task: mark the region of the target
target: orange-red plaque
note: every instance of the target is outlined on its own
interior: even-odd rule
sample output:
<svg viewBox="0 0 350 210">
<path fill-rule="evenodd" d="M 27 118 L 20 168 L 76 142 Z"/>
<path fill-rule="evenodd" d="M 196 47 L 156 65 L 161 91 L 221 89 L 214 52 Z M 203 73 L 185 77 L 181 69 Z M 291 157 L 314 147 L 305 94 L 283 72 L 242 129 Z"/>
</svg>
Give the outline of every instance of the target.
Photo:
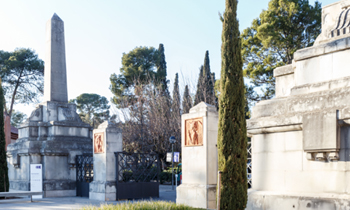
<svg viewBox="0 0 350 210">
<path fill-rule="evenodd" d="M 95 154 L 100 153 L 104 153 L 104 137 L 103 133 L 95 133 L 94 136 L 94 152 Z"/>
<path fill-rule="evenodd" d="M 202 146 L 203 144 L 203 118 L 195 118 L 193 119 L 189 119 L 185 121 L 185 146 Z"/>
</svg>

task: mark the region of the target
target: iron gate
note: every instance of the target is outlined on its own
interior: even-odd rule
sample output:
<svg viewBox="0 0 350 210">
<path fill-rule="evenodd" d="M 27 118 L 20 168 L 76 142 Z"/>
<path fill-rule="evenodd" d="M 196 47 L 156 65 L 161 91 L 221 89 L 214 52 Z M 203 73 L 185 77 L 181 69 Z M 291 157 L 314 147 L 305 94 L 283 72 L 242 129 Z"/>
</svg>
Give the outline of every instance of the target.
<svg viewBox="0 0 350 210">
<path fill-rule="evenodd" d="M 247 149 L 248 156 L 247 159 L 247 174 L 248 188 L 252 188 L 252 147 L 251 142 L 252 141 L 248 142 Z"/>
<path fill-rule="evenodd" d="M 84 197 L 89 197 L 89 183 L 93 181 L 93 159 L 92 155 L 77 155 L 76 158 L 76 186 L 77 196 Z"/>
<path fill-rule="evenodd" d="M 116 199 L 135 199 L 142 198 L 159 197 L 159 169 L 160 171 L 159 163 L 159 159 L 157 154 L 134 153 L 115 152 L 116 160 L 116 184 L 117 190 Z"/>
</svg>

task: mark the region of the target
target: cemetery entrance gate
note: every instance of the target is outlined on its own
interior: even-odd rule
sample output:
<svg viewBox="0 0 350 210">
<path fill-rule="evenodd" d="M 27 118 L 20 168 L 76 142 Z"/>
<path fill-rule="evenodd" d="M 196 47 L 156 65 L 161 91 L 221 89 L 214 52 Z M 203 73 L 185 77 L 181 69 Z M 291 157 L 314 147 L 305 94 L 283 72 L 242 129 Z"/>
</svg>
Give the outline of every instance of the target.
<svg viewBox="0 0 350 210">
<path fill-rule="evenodd" d="M 77 155 L 76 158 L 76 186 L 77 196 L 84 197 L 89 197 L 89 185 L 93 180 L 93 156 L 91 155 Z"/>
<path fill-rule="evenodd" d="M 117 152 L 115 153 L 116 161 L 116 186 L 117 190 L 116 197 L 117 200 L 122 199 L 133 199 L 155 197 L 159 197 L 159 176 L 160 164 L 158 154 L 133 153 Z"/>
</svg>

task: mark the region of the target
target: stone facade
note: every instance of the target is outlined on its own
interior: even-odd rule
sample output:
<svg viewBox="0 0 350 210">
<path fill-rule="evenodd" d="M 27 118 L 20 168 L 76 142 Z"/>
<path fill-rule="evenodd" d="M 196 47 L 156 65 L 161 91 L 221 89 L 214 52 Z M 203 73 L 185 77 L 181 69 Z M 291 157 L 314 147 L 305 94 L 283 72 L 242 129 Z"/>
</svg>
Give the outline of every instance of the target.
<svg viewBox="0 0 350 210">
<path fill-rule="evenodd" d="M 322 32 L 313 46 L 296 52 L 292 64 L 274 70 L 274 75 L 276 79 L 276 99 L 258 102 L 252 110 L 252 117 L 247 123 L 248 134 L 252 137 L 252 168 L 252 189 L 249 193 L 248 209 L 349 209 L 350 191 L 350 184 L 348 184 L 350 161 L 350 68 L 346 59 L 350 57 L 350 32 L 348 27 L 342 27 L 349 25 L 349 18 L 345 18 L 350 7 L 350 0 L 345 0 L 324 7 L 322 13 Z"/>
<path fill-rule="evenodd" d="M 116 163 L 115 152 L 122 152 L 123 148 L 122 133 L 121 129 L 116 125 L 108 121 L 106 121 L 93 131 L 94 135 L 94 139 L 93 143 L 94 147 L 94 154 L 93 158 L 94 162 L 93 164 L 94 168 L 94 181 L 90 183 L 90 187 L 89 198 L 91 199 L 105 201 L 111 201 L 116 200 Z"/>
<path fill-rule="evenodd" d="M 177 189 L 177 194 L 176 203 L 182 203 L 193 207 L 215 209 L 216 207 L 216 190 L 218 166 L 217 147 L 216 148 L 218 131 L 218 114 L 214 106 L 202 102 L 189 110 L 191 113 L 182 115 L 182 140 L 181 144 L 182 148 L 182 184 Z"/>
<path fill-rule="evenodd" d="M 92 154 L 91 135 L 92 128 L 87 124 L 82 122 L 76 111 L 76 105 L 67 103 L 67 90 L 65 61 L 63 21 L 55 14 L 48 22 L 47 33 L 49 37 L 46 44 L 50 46 L 45 64 L 45 97 L 46 101 L 38 105 L 26 122 L 19 127 L 19 138 L 15 143 L 11 143 L 7 148 L 8 161 L 10 185 L 10 190 L 19 190 L 30 191 L 30 164 L 42 164 L 43 168 L 43 187 L 44 197 L 76 196 L 76 176 L 75 159 L 76 155 L 87 154 Z M 60 78 L 56 75 L 65 75 Z"/>
</svg>

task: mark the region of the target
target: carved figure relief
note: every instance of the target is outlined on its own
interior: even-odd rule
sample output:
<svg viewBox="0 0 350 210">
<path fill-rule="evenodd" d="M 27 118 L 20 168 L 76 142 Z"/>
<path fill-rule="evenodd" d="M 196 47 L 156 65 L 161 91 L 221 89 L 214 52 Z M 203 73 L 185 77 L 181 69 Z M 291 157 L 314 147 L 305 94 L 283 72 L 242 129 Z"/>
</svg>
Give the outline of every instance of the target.
<svg viewBox="0 0 350 210">
<path fill-rule="evenodd" d="M 42 121 L 42 113 L 41 115 L 42 111 L 42 106 L 38 106 L 40 107 L 33 111 L 32 112 L 29 118 L 27 118 L 31 121 Z"/>
<path fill-rule="evenodd" d="M 66 120 L 73 121 L 75 117 L 71 110 L 67 107 L 60 107 L 60 111 L 61 110 L 63 115 Z"/>
<path fill-rule="evenodd" d="M 185 121 L 185 146 L 202 146 L 203 144 L 203 118 L 196 118 L 194 119 L 190 119 Z"/>
<path fill-rule="evenodd" d="M 104 137 L 103 133 L 98 133 L 94 134 L 94 152 L 95 154 L 100 153 L 104 153 Z"/>
</svg>

